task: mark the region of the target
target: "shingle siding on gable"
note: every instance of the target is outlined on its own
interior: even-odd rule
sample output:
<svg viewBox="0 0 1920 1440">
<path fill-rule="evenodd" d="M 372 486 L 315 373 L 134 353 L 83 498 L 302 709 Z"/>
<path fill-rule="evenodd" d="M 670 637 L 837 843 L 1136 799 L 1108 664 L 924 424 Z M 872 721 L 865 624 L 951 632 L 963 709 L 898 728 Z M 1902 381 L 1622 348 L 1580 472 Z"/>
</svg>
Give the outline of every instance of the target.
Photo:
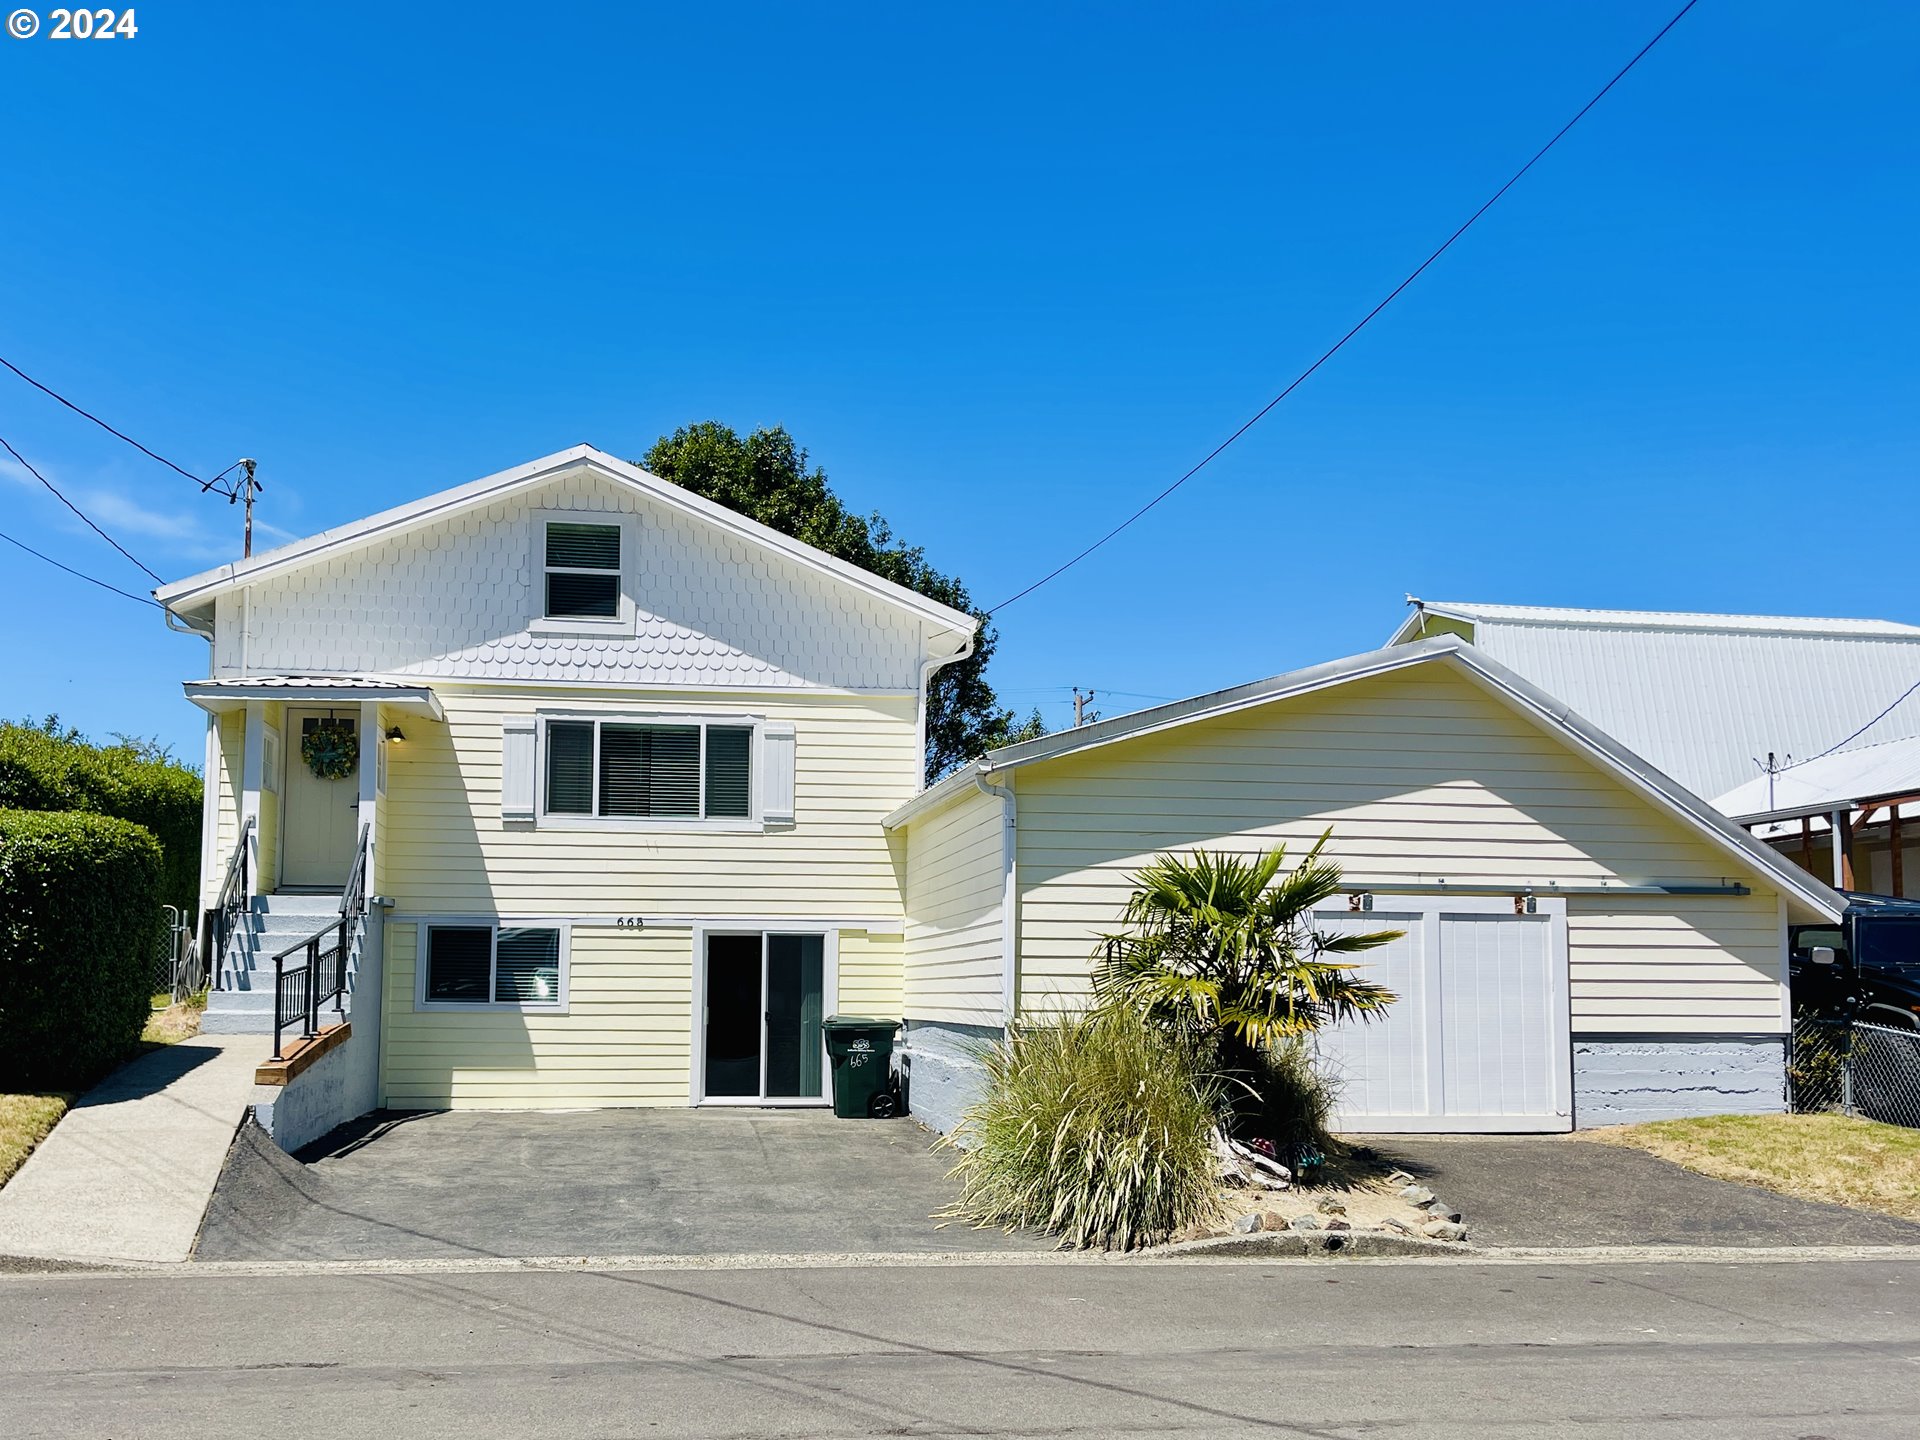
<svg viewBox="0 0 1920 1440">
<path fill-rule="evenodd" d="M 918 621 L 876 598 L 593 477 L 577 476 L 250 586 L 244 661 L 247 671 L 415 673 L 486 680 L 573 681 L 698 687 L 827 688 L 903 693 L 916 691 L 924 646 Z M 535 510 L 587 510 L 636 514 L 638 634 L 619 637 L 531 633 L 539 582 L 532 531 Z M 222 598 L 216 665 L 231 674 L 242 664 L 238 599 Z"/>
</svg>

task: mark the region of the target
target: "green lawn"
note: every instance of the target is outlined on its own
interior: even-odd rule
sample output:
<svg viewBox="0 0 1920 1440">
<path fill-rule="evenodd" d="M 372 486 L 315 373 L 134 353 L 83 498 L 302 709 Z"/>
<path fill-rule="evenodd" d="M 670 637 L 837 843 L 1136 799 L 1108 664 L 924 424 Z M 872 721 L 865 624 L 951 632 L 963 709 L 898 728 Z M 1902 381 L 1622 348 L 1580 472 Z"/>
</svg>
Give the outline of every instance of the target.
<svg viewBox="0 0 1920 1440">
<path fill-rule="evenodd" d="M 0 1185 L 4 1185 L 67 1110 L 73 1095 L 48 1092 L 20 1094 L 0 1094 Z M 153 996 L 153 1009 L 130 1059 L 158 1045 L 174 1044 L 196 1033 L 206 1002 L 203 995 L 177 1005 L 172 1003 L 171 996 L 163 993 Z"/>
<path fill-rule="evenodd" d="M 1725 1116 L 1655 1122 L 1581 1132 L 1580 1138 L 1639 1148 L 1710 1177 L 1751 1184 L 1801 1198 L 1864 1208 L 1920 1222 L 1920 1130 L 1831 1114 L 1809 1115 Z"/>
</svg>

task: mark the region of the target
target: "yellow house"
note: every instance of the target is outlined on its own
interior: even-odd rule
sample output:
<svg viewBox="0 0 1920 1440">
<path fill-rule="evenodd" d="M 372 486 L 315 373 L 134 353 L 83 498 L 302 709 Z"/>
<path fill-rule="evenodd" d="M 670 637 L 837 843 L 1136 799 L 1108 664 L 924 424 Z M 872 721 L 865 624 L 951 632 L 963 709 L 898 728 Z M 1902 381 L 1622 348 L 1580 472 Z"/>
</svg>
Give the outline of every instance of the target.
<svg viewBox="0 0 1920 1440">
<path fill-rule="evenodd" d="M 210 674 L 184 688 L 208 714 L 202 937 L 218 971 L 205 1028 L 297 1035 L 318 1029 L 256 1112 L 288 1149 L 372 1108 L 823 1104 L 829 1091 L 821 1021 L 835 1011 L 902 1020 L 908 1102 L 926 1123 L 949 1128 L 978 1086 L 973 1047 L 1022 1017 L 1084 1000 L 1099 934 L 1116 926 L 1135 870 L 1165 850 L 1309 843 L 1330 826 L 1350 892 L 1315 923 L 1402 928 L 1406 938 L 1372 957 L 1401 1000 L 1382 1022 L 1326 1035 L 1322 1055 L 1342 1080 L 1342 1124 L 1379 1130 L 1545 1130 L 1655 1115 L 1782 1108 L 1788 927 L 1838 917 L 1841 899 L 1555 700 L 1455 636 L 1431 638 L 1010 747 L 923 789 L 926 689 L 937 669 L 971 652 L 975 619 L 852 567 L 596 450 L 580 446 L 162 588 L 168 619 L 209 639 Z"/>
<path fill-rule="evenodd" d="M 819 1023 L 834 1011 L 899 1017 L 903 913 L 883 819 L 922 786 L 927 681 L 973 646 L 975 619 L 837 560 L 596 450 L 581 446 L 160 589 L 170 620 L 210 640 L 210 675 L 185 689 L 209 713 L 203 907 L 218 970 L 207 1029 L 299 1032 L 308 986 L 330 995 L 336 965 L 348 972 L 348 993 L 320 1019 L 351 1015 L 344 1039 L 265 1117 L 289 1149 L 367 1108 L 821 1103 L 826 1093 Z"/>
</svg>

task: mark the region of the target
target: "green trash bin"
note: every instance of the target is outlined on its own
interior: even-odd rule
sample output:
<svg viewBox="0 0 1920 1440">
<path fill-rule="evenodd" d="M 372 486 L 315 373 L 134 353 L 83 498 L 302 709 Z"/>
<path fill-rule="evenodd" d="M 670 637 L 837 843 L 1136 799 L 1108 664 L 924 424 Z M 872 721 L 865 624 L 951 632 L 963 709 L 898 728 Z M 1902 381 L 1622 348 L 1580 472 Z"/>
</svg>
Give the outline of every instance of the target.
<svg viewBox="0 0 1920 1440">
<path fill-rule="evenodd" d="M 834 1112 L 839 1118 L 871 1118 L 874 1114 L 876 1097 L 887 1096 L 886 1112 L 892 1114 L 891 1058 L 898 1021 L 866 1017 L 835 1015 L 824 1020 L 823 1028 L 832 1069 Z"/>
</svg>

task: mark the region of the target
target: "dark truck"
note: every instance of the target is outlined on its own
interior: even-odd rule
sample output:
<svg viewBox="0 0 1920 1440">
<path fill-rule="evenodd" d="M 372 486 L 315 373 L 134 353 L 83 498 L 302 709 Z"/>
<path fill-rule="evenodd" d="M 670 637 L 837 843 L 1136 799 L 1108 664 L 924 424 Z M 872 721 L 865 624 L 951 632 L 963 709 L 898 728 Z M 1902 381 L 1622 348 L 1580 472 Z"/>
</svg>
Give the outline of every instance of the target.
<svg viewBox="0 0 1920 1440">
<path fill-rule="evenodd" d="M 1867 1023 L 1920 1030 L 1920 902 L 1847 892 L 1848 905 L 1840 925 L 1795 926 L 1791 933 L 1790 972 L 1794 1009 L 1836 1015 Z"/>
</svg>

